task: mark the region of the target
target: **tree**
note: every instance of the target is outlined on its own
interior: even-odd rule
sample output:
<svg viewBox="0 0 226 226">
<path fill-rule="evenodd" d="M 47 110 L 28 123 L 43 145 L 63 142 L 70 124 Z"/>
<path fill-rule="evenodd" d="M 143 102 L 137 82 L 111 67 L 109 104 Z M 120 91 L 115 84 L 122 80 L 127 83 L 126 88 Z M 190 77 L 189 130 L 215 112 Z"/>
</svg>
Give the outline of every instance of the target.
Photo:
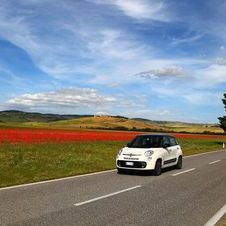
<svg viewBox="0 0 226 226">
<path fill-rule="evenodd" d="M 220 127 L 224 130 L 225 133 L 226 131 L 226 116 L 221 116 L 223 117 L 219 117 L 218 119 L 220 123 Z M 224 95 L 224 99 L 223 97 L 222 101 L 224 105 L 224 107 L 226 112 L 226 92 Z"/>
</svg>

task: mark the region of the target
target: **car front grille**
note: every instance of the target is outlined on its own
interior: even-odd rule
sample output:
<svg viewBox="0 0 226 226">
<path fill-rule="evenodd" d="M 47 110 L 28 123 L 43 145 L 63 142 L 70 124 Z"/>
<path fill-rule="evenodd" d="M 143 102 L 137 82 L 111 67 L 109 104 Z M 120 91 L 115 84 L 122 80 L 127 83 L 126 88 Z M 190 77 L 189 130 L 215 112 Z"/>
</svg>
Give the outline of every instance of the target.
<svg viewBox="0 0 226 226">
<path fill-rule="evenodd" d="M 147 162 L 139 161 L 128 161 L 118 160 L 117 163 L 118 167 L 134 168 L 145 168 L 147 164 L 145 163 Z M 133 165 L 126 165 L 126 162 L 133 162 Z"/>
<path fill-rule="evenodd" d="M 130 154 L 124 153 L 122 154 L 125 156 L 131 156 L 129 157 L 136 156 L 141 156 L 141 154 L 136 154 L 128 153 Z"/>
</svg>

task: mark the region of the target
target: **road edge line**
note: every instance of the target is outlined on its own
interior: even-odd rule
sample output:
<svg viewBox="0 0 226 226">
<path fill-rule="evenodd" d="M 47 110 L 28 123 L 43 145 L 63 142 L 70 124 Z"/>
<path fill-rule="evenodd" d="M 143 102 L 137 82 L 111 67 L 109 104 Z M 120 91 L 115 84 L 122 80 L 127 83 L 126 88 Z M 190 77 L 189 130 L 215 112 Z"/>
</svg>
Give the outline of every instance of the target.
<svg viewBox="0 0 226 226">
<path fill-rule="evenodd" d="M 199 156 L 209 154 L 220 152 L 222 152 L 226 151 L 226 149 L 222 149 L 220 150 L 207 152 L 190 155 L 182 157 L 185 158 L 187 158 Z"/>
<path fill-rule="evenodd" d="M 226 212 L 226 203 L 221 209 L 217 211 L 218 212 L 203 225 L 205 226 L 214 226 L 223 216 Z"/>
<path fill-rule="evenodd" d="M 24 187 L 29 186 L 43 184 L 53 182 L 57 182 L 59 181 L 72 179 L 77 178 L 83 177 L 92 176 L 105 173 L 116 171 L 116 169 L 112 169 L 110 170 L 100 171 L 92 173 L 90 173 L 79 175 L 72 176 L 66 177 L 55 179 L 46 180 L 42 181 L 29 183 L 25 184 L 16 185 L 7 187 L 4 187 L 0 188 L 0 191 L 3 190 L 11 189 L 16 188 Z"/>
</svg>

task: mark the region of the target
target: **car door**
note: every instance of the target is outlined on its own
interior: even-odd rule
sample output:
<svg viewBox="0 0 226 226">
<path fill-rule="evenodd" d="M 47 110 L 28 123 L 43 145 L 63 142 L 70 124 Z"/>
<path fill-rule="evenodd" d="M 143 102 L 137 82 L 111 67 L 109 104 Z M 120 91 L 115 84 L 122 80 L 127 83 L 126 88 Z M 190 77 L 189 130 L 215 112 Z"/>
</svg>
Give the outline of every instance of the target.
<svg viewBox="0 0 226 226">
<path fill-rule="evenodd" d="M 172 159 L 174 158 L 173 153 L 172 154 L 173 149 L 170 144 L 170 141 L 168 136 L 163 136 L 162 138 L 161 145 L 163 153 L 163 167 L 166 166 L 171 165 L 173 160 Z"/>
<path fill-rule="evenodd" d="M 169 138 L 170 147 L 168 149 L 170 152 L 170 159 L 169 164 L 175 164 L 177 160 L 178 145 L 176 139 L 173 137 L 169 136 L 168 138 Z"/>
</svg>

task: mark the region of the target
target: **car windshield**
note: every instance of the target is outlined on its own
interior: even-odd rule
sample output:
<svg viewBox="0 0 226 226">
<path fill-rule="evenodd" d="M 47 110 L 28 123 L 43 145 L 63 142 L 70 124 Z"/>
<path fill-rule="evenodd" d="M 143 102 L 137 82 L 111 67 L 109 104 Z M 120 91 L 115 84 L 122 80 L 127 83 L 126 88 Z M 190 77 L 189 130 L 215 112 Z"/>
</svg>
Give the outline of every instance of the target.
<svg viewBox="0 0 226 226">
<path fill-rule="evenodd" d="M 130 143 L 128 143 L 127 147 L 134 148 L 155 148 L 160 147 L 160 144 L 161 138 L 162 137 L 154 135 L 156 136 L 138 136 L 133 139 Z"/>
</svg>

